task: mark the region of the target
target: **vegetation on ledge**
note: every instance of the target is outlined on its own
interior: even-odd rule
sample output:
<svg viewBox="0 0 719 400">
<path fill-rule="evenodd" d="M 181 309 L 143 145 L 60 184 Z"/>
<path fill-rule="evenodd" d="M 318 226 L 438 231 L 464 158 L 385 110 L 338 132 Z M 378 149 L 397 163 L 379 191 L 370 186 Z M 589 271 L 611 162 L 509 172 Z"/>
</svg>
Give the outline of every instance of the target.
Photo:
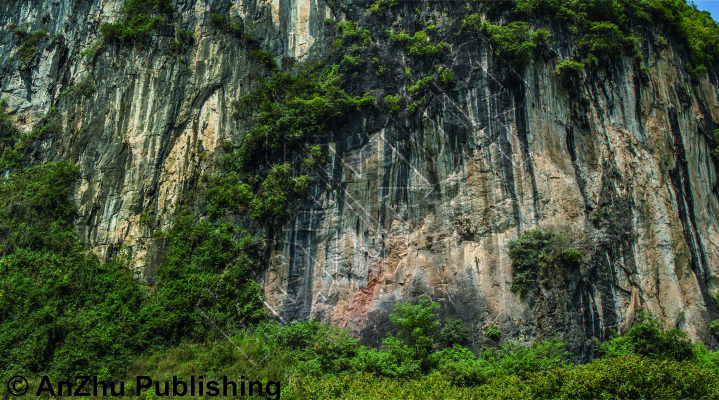
<svg viewBox="0 0 719 400">
<path fill-rule="evenodd" d="M 131 41 L 135 42 L 144 38 L 161 23 L 169 19 L 172 13 L 172 8 L 170 0 L 125 0 L 120 12 L 122 18 L 116 23 L 108 23 L 104 24 L 100 27 L 100 31 L 106 38 L 116 38 L 122 41 Z"/>
<path fill-rule="evenodd" d="M 523 296 L 536 286 L 534 284 L 541 269 L 556 266 L 563 268 L 570 268 L 578 264 L 582 256 L 581 252 L 572 248 L 566 236 L 556 234 L 550 231 L 530 230 L 524 232 L 522 236 L 508 242 L 508 254 L 512 260 L 513 277 L 511 284 L 511 291 Z"/>
</svg>

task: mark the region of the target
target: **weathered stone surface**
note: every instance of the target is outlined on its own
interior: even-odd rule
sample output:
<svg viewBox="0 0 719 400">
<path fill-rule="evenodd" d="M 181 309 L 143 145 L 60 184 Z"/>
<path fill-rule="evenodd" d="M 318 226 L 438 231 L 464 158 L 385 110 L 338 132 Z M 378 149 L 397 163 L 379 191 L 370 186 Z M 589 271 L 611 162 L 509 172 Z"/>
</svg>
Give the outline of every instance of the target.
<svg viewBox="0 0 719 400">
<path fill-rule="evenodd" d="M 649 77 L 640 77 L 628 59 L 565 87 L 554 71 L 557 59 L 537 59 L 520 71 L 509 71 L 484 41 L 474 40 L 452 49 L 458 89 L 446 93 L 435 89 L 419 117 L 390 117 L 379 113 L 351 116 L 345 128 L 333 133 L 327 145 L 331 158 L 297 215 L 276 238 L 266 271 L 260 276 L 268 302 L 289 318 L 319 318 L 350 327 L 375 344 L 388 328 L 387 315 L 395 302 L 428 296 L 443 303 L 442 315 L 458 315 L 471 327 L 475 345 L 487 340 L 482 332 L 495 322 L 507 338 L 535 339 L 558 334 L 582 360 L 591 356 L 591 337 L 606 338 L 610 329 L 627 329 L 639 310 L 651 310 L 668 324 L 686 331 L 692 339 L 713 343 L 705 324 L 719 315 L 708 294 L 719 292 L 719 197 L 716 166 L 708 139 L 719 118 L 718 78 L 713 74 L 694 84 L 683 68 L 685 61 L 674 44 L 663 50 L 645 42 Z M 123 245 L 134 251 L 136 276 L 150 280 L 160 256 L 161 243 L 150 235 L 171 225 L 171 212 L 182 204 L 199 204 L 199 176 L 211 170 L 224 140 L 239 144 L 249 123 L 234 114 L 233 102 L 251 89 L 252 74 L 266 74 L 241 41 L 209 23 L 211 11 L 242 18 L 282 64 L 330 53 L 329 31 L 322 22 L 327 17 L 342 18 L 343 13 L 318 0 L 176 1 L 177 25 L 195 32 L 195 41 L 174 57 L 165 57 L 167 44 L 174 39 L 174 27 L 161 27 L 143 46 L 109 44 L 91 61 L 79 54 L 97 38 L 100 24 L 116 20 L 121 1 L 7 1 L 0 10 L 0 25 L 23 24 L 65 36 L 58 45 L 45 46 L 28 70 L 17 71 L 17 62 L 9 61 L 17 46 L 10 28 L 0 31 L 1 94 L 20 126 L 28 130 L 54 105 L 62 112 L 63 136 L 43 138 L 33 145 L 32 164 L 66 158 L 81 166 L 82 180 L 75 195 L 81 217 L 76 225 L 86 243 L 103 260 Z M 512 273 L 506 243 L 532 227 L 567 233 L 583 246 L 584 258 L 578 271 L 549 271 L 540 279 L 538 297 L 523 300 L 509 290 Z M 69 96 L 73 85 L 90 73 L 96 86 L 92 94 Z M 572 51 L 568 33 L 554 30 L 555 51 L 564 58 Z M 150 214 L 151 224 L 140 224 L 141 213 Z M 386 91 L 380 81 L 364 89 Z"/>
</svg>

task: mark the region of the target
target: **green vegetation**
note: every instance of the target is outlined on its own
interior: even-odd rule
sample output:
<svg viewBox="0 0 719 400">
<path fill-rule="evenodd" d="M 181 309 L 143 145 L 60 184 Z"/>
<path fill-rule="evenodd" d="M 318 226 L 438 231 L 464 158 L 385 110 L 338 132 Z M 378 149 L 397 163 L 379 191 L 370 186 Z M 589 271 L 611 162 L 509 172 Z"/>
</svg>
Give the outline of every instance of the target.
<svg viewBox="0 0 719 400">
<path fill-rule="evenodd" d="M 427 88 L 428 88 L 429 84 L 433 82 L 434 80 L 434 76 L 432 75 L 426 75 L 426 76 L 418 80 L 415 84 L 408 87 L 408 91 L 410 94 L 414 94 L 419 92 Z"/>
<path fill-rule="evenodd" d="M 240 231 L 241 241 L 234 241 L 235 231 L 229 224 L 196 223 L 190 213 L 179 211 L 172 229 L 160 235 L 168 241 L 168 249 L 151 292 L 130 279 L 126 257 L 119 256 L 101 265 L 80 245 L 71 223 L 75 211 L 68 199 L 79 168 L 63 162 L 22 170 L 0 185 L 2 250 L 0 284 L 0 332 L 6 340 L 0 344 L 0 357 L 9 373 L 46 374 L 62 377 L 81 372 L 126 381 L 126 388 L 132 391 L 136 375 L 151 375 L 156 379 L 169 379 L 173 376 L 204 375 L 206 380 L 242 374 L 263 381 L 281 381 L 285 398 L 374 398 L 378 396 L 486 398 L 572 398 L 581 397 L 656 398 L 702 398 L 719 396 L 719 355 L 700 345 L 691 345 L 683 332 L 665 328 L 652 318 L 642 318 L 624 337 L 616 336 L 599 346 L 603 356 L 590 364 L 574 366 L 567 362 L 563 343 L 553 340 L 529 344 L 509 342 L 480 349 L 478 356 L 462 346 L 468 342 L 468 331 L 461 320 L 437 321 L 438 304 L 422 298 L 417 304 L 397 304 L 389 317 L 398 334 L 385 336 L 380 351 L 363 345 L 348 330 L 310 320 L 283 326 L 265 321 L 256 285 L 245 277 L 246 266 L 252 257 L 252 241 Z M 555 235 L 537 231 L 527 234 L 537 242 L 551 242 Z M 231 341 L 221 337 L 218 328 L 232 333 Z M 496 326 L 491 325 L 484 335 L 495 338 Z M 209 287 L 213 293 L 202 294 Z"/>
<path fill-rule="evenodd" d="M 276 71 L 278 68 L 277 63 L 273 54 L 267 51 L 261 50 L 251 50 L 250 55 L 267 68 L 271 71 Z"/>
<path fill-rule="evenodd" d="M 584 65 L 582 63 L 572 60 L 562 60 L 557 66 L 556 71 L 560 78 L 565 79 L 578 76 L 584 69 Z"/>
<path fill-rule="evenodd" d="M 10 168 L 19 167 L 25 159 L 25 149 L 36 139 L 46 134 L 51 134 L 59 130 L 59 125 L 57 119 L 58 115 L 56 107 L 51 108 L 45 116 L 35 126 L 30 132 L 26 133 L 20 131 L 13 123 L 6 109 L 7 105 L 6 99 L 0 99 L 0 171 Z"/>
<path fill-rule="evenodd" d="M 526 22 L 518 21 L 512 22 L 506 26 L 494 25 L 486 21 L 481 22 L 481 31 L 485 33 L 489 39 L 496 47 L 497 56 L 522 64 L 528 62 L 539 46 L 547 46 L 551 35 L 547 29 L 539 29 L 533 32 L 529 32 L 529 27 Z M 465 16 L 462 22 L 462 27 L 472 31 L 480 31 L 479 18 L 477 14 Z"/>
<path fill-rule="evenodd" d="M 166 52 L 167 56 L 172 57 L 178 54 L 181 50 L 183 45 L 181 41 L 172 41 L 168 44 Z"/>
<path fill-rule="evenodd" d="M 350 69 L 354 70 L 355 69 L 361 65 L 363 61 L 361 57 L 359 56 L 352 56 L 349 54 L 344 54 L 342 63 Z"/>
<path fill-rule="evenodd" d="M 442 323 L 442 326 L 435 336 L 437 343 L 446 348 L 452 347 L 456 344 L 461 345 L 465 345 L 469 340 L 469 329 L 467 328 L 462 320 L 453 318 L 447 320 Z"/>
<path fill-rule="evenodd" d="M 450 48 L 449 44 L 444 42 L 432 43 L 426 32 L 422 31 L 415 32 L 415 35 L 411 36 L 403 31 L 398 32 L 392 29 L 386 31 L 392 43 L 396 43 L 408 49 L 408 54 L 411 55 L 427 58 L 442 54 Z"/>
<path fill-rule="evenodd" d="M 76 93 L 82 96 L 86 96 L 95 92 L 96 86 L 93 78 L 91 74 L 86 74 L 74 85 L 73 90 Z"/>
<path fill-rule="evenodd" d="M 384 102 L 386 106 L 387 106 L 390 113 L 396 113 L 400 108 L 400 99 L 397 97 L 392 95 L 388 95 L 384 98 Z"/>
<path fill-rule="evenodd" d="M 512 260 L 513 278 L 511 284 L 511 290 L 520 295 L 525 295 L 533 286 L 541 269 L 553 266 L 568 268 L 578 264 L 582 255 L 578 250 L 570 248 L 565 236 L 556 234 L 550 231 L 528 230 L 519 238 L 508 242 L 508 254 Z"/>
<path fill-rule="evenodd" d="M 241 323 L 252 323 L 263 317 L 262 304 L 257 295 L 257 285 L 245 277 L 252 252 L 241 250 L 252 243 L 247 236 L 228 225 L 212 225 L 206 222 L 195 223 L 191 215 L 180 212 L 173 227 L 165 236 L 169 247 L 159 269 L 157 281 L 150 292 L 132 279 L 126 258 L 120 255 L 101 265 L 81 244 L 72 223 L 76 212 L 69 198 L 79 174 L 79 168 L 65 161 L 17 170 L 0 184 L 0 319 L 0 357 L 7 373 L 46 374 L 61 377 L 82 373 L 109 376 L 123 370 L 134 354 L 177 344 L 182 340 L 201 341 L 209 337 L 220 337 L 219 329 L 237 329 Z M 203 288 L 211 288 L 213 293 L 203 294 Z M 237 233 L 246 239 L 238 240 L 233 238 Z M 240 319 L 235 303 L 240 303 Z"/>
<path fill-rule="evenodd" d="M 326 156 L 322 149 L 320 145 L 315 145 L 313 146 L 308 146 L 308 156 L 304 162 L 305 166 L 309 167 L 323 164 L 327 161 Z"/>
<path fill-rule="evenodd" d="M 449 86 L 455 83 L 455 74 L 452 70 L 439 66 L 435 68 L 438 70 L 439 77 L 439 81 L 445 86 Z"/>
<path fill-rule="evenodd" d="M 245 21 L 239 16 L 234 18 L 216 13 L 210 13 L 210 20 L 212 25 L 229 33 L 235 37 L 240 39 L 243 43 L 255 43 L 256 38 L 252 32 L 245 32 Z M 258 59 L 258 55 L 260 56 L 259 60 L 263 62 L 268 61 L 265 54 L 252 54 L 250 55 Z M 272 54 L 262 50 L 261 53 L 266 53 L 270 55 Z M 272 66 L 268 64 L 268 68 Z"/>
<path fill-rule="evenodd" d="M 638 55 L 638 45 L 640 41 L 641 26 L 654 27 L 664 23 L 672 34 L 679 38 L 690 58 L 692 71 L 696 74 L 704 74 L 716 64 L 715 60 L 719 59 L 719 26 L 708 13 L 700 11 L 694 6 L 682 1 L 664 0 L 610 1 L 594 0 L 578 1 L 535 0 L 518 0 L 514 11 L 523 16 L 543 16 L 564 22 L 578 38 L 578 45 L 587 61 L 598 59 L 606 59 L 623 55 Z M 659 46 L 666 46 L 666 39 L 658 35 L 656 39 Z"/>
<path fill-rule="evenodd" d="M 709 329 L 712 334 L 719 336 L 719 319 L 715 320 L 713 320 L 708 326 Z"/>
<path fill-rule="evenodd" d="M 375 13 L 382 14 L 389 8 L 396 6 L 398 4 L 396 0 L 377 0 L 366 10 L 370 14 Z"/>
<path fill-rule="evenodd" d="M 169 0 L 125 0 L 120 12 L 122 18 L 116 23 L 112 24 L 108 23 L 104 24 L 100 27 L 101 34 L 106 38 L 114 38 L 124 41 L 129 41 L 136 42 L 143 39 L 161 23 L 169 20 L 173 11 Z"/>
<path fill-rule="evenodd" d="M 501 331 L 497 328 L 495 324 L 491 324 L 491 325 L 485 332 L 485 336 L 491 339 L 495 339 L 500 337 L 501 335 Z"/>
<path fill-rule="evenodd" d="M 210 18 L 212 23 L 216 25 L 220 25 L 224 24 L 224 16 L 220 14 L 216 13 L 211 13 Z"/>
<path fill-rule="evenodd" d="M 66 161 L 21 169 L 26 146 L 36 138 L 57 128 L 55 109 L 27 135 L 13 127 L 4 103 L 0 103 L 0 169 L 15 168 L 0 186 L 0 357 L 6 372 L 63 377 L 81 373 L 126 379 L 147 373 L 158 379 L 175 375 L 237 376 L 240 370 L 257 379 L 279 381 L 288 385 L 287 398 L 574 398 L 578 397 L 687 398 L 719 397 L 719 356 L 702 345 L 692 345 L 681 331 L 666 328 L 651 318 L 642 319 L 626 333 L 599 345 L 600 358 L 585 366 L 571 366 L 562 342 L 513 343 L 493 323 L 483 332 L 471 327 L 476 338 L 488 345 L 474 353 L 468 349 L 470 330 L 461 319 L 437 320 L 438 304 L 422 298 L 417 304 L 398 304 L 389 317 L 397 333 L 384 336 L 381 349 L 368 348 L 342 328 L 311 321 L 280 326 L 267 321 L 258 285 L 249 277 L 261 250 L 247 232 L 221 222 L 226 214 L 242 214 L 271 229 L 288 218 L 310 186 L 312 168 L 328 160 L 314 136 L 346 125 L 349 113 L 374 106 L 374 96 L 351 91 L 347 83 L 376 52 L 370 30 L 355 22 L 324 20 L 328 30 L 336 26 L 336 50 L 327 64 L 305 65 L 281 72 L 272 53 L 255 49 L 249 53 L 273 74 L 252 81 L 252 90 L 237 102 L 236 113 L 251 124 L 238 147 L 228 140 L 221 145 L 226 152 L 213 176 L 204 176 L 207 184 L 203 205 L 211 220 L 201 220 L 189 210 L 179 210 L 169 231 L 155 230 L 154 237 L 165 245 L 155 281 L 146 286 L 132 280 L 128 267 L 131 255 L 121 250 L 103 264 L 82 246 L 73 226 L 75 210 L 68 198 L 80 172 Z M 675 18 L 673 9 L 685 12 L 670 28 L 681 34 L 697 74 L 710 66 L 716 55 L 716 31 L 701 18 L 686 22 L 695 12 L 664 0 L 625 2 L 519 0 L 508 6 L 508 17 L 553 11 L 575 32 L 580 58 L 559 62 L 556 71 L 563 79 L 580 74 L 585 67 L 619 54 L 638 55 L 641 31 L 634 22 Z M 387 75 L 377 56 L 372 59 L 384 81 L 398 79 L 408 94 L 389 93 L 381 100 L 390 114 L 398 113 L 404 102 L 411 113 L 423 102 L 430 86 L 453 87 L 455 72 L 428 60 L 446 55 L 451 44 L 437 40 L 443 25 L 426 23 L 426 32 L 385 31 L 396 48 L 412 62 L 386 65 L 387 69 L 404 67 L 405 76 Z M 545 268 L 575 268 L 583 255 L 560 234 L 529 230 L 508 245 L 513 271 L 512 290 L 521 295 L 529 293 Z M 550 45 L 551 33 L 518 20 L 502 26 L 483 21 L 479 14 L 465 15 L 461 29 L 486 35 L 500 56 L 521 65 Z M 109 38 L 138 42 L 172 15 L 168 0 L 125 0 L 120 21 L 100 27 L 103 37 L 82 53 L 91 59 Z M 212 13 L 209 19 L 220 31 L 251 40 L 243 21 Z M 169 56 L 178 55 L 193 33 L 179 30 L 166 49 Z M 76 83 L 70 91 L 86 97 L 97 89 L 89 73 Z M 370 6 L 369 14 L 381 14 L 397 4 L 393 0 L 378 0 Z M 26 40 L 29 61 L 46 35 L 38 34 L 36 43 Z M 145 210 L 138 221 L 150 230 L 153 216 Z M 287 147 L 308 150 L 297 157 L 285 158 Z M 615 9 L 627 10 L 631 18 L 614 15 Z M 719 335 L 719 320 L 707 327 Z M 667 40 L 657 35 L 657 46 L 667 46 Z M 17 36 L 35 38 L 19 28 Z M 252 363 L 267 357 L 258 368 Z"/>
<path fill-rule="evenodd" d="M 603 343 L 600 347 L 600 351 L 608 358 L 624 355 L 635 355 L 662 360 L 672 360 L 680 362 L 694 359 L 693 347 L 684 332 L 676 329 L 665 329 L 658 321 L 648 314 L 641 314 L 639 323 L 633 327 L 627 335 L 622 337 L 613 336 L 613 340 Z"/>
<path fill-rule="evenodd" d="M 303 144 L 307 137 L 325 129 L 333 128 L 345 121 L 349 111 L 373 105 L 376 100 L 368 94 L 361 96 L 350 96 L 340 86 L 343 78 L 338 64 L 328 69 L 319 64 L 290 73 L 277 73 L 268 79 L 260 78 L 256 89 L 238 101 L 238 111 L 252 115 L 255 122 L 238 150 L 233 153 L 225 155 L 220 164 L 220 174 L 210 177 L 206 194 L 208 211 L 216 217 L 227 212 L 238 213 L 246 212 L 256 219 L 270 223 L 276 223 L 291 214 L 300 195 L 309 187 L 310 178 L 296 171 L 292 165 L 285 163 L 281 164 L 283 147 Z M 272 161 L 271 168 L 257 161 L 261 159 Z"/>
<path fill-rule="evenodd" d="M 16 35 L 21 42 L 21 43 L 17 51 L 17 56 L 20 63 L 20 70 L 26 67 L 40 51 L 40 50 L 37 46 L 49 36 L 48 32 L 44 30 L 38 30 L 29 35 L 23 29 L 16 29 Z"/>
<path fill-rule="evenodd" d="M 99 39 L 99 40 L 94 41 L 91 45 L 84 49 L 80 54 L 84 56 L 85 56 L 86 61 L 91 61 L 99 51 L 103 48 L 105 43 L 103 39 Z"/>
</svg>

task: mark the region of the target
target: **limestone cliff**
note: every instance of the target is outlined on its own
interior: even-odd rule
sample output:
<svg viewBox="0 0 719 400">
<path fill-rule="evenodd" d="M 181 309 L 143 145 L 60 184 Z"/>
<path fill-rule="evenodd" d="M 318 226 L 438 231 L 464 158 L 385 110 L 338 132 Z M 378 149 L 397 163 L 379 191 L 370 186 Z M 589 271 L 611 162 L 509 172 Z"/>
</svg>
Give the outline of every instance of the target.
<svg viewBox="0 0 719 400">
<path fill-rule="evenodd" d="M 389 327 L 387 315 L 394 303 L 427 295 L 443 304 L 442 314 L 460 316 L 471 328 L 475 345 L 486 341 L 483 331 L 494 322 L 507 338 L 561 337 L 581 360 L 592 356 L 592 338 L 607 338 L 610 330 L 629 327 L 639 310 L 650 310 L 670 325 L 687 331 L 691 338 L 715 344 L 705 325 L 719 315 L 710 295 L 719 291 L 719 193 L 711 133 L 719 120 L 719 78 L 713 71 L 695 79 L 686 71 L 687 56 L 668 32 L 668 44 L 643 40 L 643 73 L 637 70 L 635 60 L 620 57 L 608 67 L 591 69 L 566 82 L 556 74 L 556 63 L 572 55 L 574 38 L 565 27 L 539 20 L 535 23 L 551 30 L 553 43 L 545 53 L 520 66 L 502 61 L 489 40 L 471 35 L 452 41 L 442 65 L 455 73 L 456 84 L 449 88 L 433 86 L 416 112 L 390 113 L 376 110 L 350 114 L 344 127 L 327 132 L 323 145 L 329 157 L 294 217 L 265 241 L 267 259 L 257 270 L 269 306 L 281 311 L 285 319 L 320 318 L 350 327 L 375 344 Z M 103 260 L 122 246 L 133 251 L 137 278 L 150 279 L 162 253 L 162 241 L 151 234 L 172 224 L 172 213 L 180 204 L 202 206 L 201 175 L 212 172 L 225 142 L 241 145 L 249 123 L 233 104 L 251 89 L 254 76 L 270 74 L 251 56 L 248 44 L 212 22 L 212 12 L 238 20 L 286 71 L 295 63 L 319 61 L 333 52 L 334 29 L 324 20 L 360 20 L 370 3 L 352 1 L 292 0 L 174 0 L 173 25 L 161 25 L 141 44 L 108 43 L 92 54 L 102 23 L 117 21 L 122 2 L 115 0 L 12 0 L 0 6 L 0 93 L 18 125 L 27 131 L 54 107 L 58 110 L 61 132 L 39 137 L 28 147 L 30 164 L 66 159 L 81 166 L 82 180 L 75 194 L 81 214 L 76 226 L 86 244 Z M 509 291 L 512 271 L 506 242 L 533 227 L 568 234 L 584 252 L 580 268 L 540 277 L 538 295 L 529 301 Z M 387 65 L 389 78 L 373 73 L 368 59 L 350 82 L 356 93 L 370 92 L 380 99 L 391 93 L 406 95 L 410 88 L 394 77 L 406 75 L 404 56 L 392 49 L 387 38 L 371 39 L 384 47 L 380 61 Z M 394 29 L 416 30 L 415 8 L 422 2 L 403 2 L 385 16 Z M 48 31 L 29 60 L 19 60 L 17 28 Z M 461 8 L 448 3 L 421 11 L 442 26 L 456 24 Z M 177 41 L 177 26 L 195 33 L 192 41 Z M 263 226 L 234 220 L 261 232 Z"/>
</svg>

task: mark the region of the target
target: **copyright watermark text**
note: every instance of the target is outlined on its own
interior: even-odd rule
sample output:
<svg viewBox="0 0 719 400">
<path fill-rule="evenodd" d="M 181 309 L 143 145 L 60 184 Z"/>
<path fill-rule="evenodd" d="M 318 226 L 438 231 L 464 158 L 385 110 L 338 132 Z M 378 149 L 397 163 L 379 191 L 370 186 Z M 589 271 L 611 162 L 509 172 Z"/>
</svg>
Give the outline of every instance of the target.
<svg viewBox="0 0 719 400">
<path fill-rule="evenodd" d="M 187 396 L 205 396 L 210 397 L 221 396 L 242 397 L 263 396 L 268 399 L 279 400 L 281 391 L 280 382 L 269 381 L 265 384 L 260 381 L 251 381 L 242 376 L 239 381 L 229 380 L 227 376 L 223 376 L 220 380 L 205 380 L 202 375 L 192 376 L 188 379 L 179 379 L 175 376 L 169 381 L 156 381 L 148 376 L 136 376 L 134 390 L 125 391 L 125 382 L 105 381 L 98 380 L 97 376 L 76 376 L 75 381 L 67 380 L 54 382 L 47 376 L 43 376 L 35 392 L 35 396 L 46 394 L 54 397 L 69 396 L 99 396 L 122 397 L 126 395 L 140 396 L 144 393 L 153 390 L 157 397 L 172 396 L 180 397 Z M 17 375 L 9 379 L 7 383 L 7 391 L 14 396 L 24 396 L 30 389 L 30 385 L 25 377 Z"/>
</svg>

